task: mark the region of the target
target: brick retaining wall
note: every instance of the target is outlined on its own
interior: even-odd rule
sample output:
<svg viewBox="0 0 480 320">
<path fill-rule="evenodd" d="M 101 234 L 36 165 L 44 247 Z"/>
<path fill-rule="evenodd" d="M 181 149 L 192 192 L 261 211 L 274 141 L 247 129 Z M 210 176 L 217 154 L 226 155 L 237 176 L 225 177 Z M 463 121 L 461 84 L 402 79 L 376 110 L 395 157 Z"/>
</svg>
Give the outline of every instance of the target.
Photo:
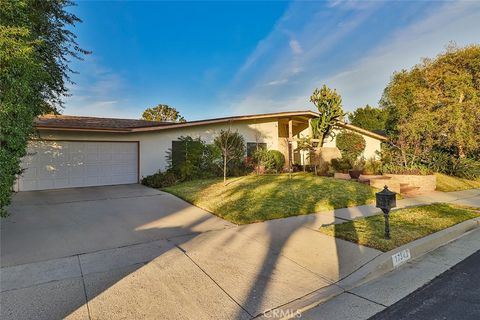
<svg viewBox="0 0 480 320">
<path fill-rule="evenodd" d="M 389 174 L 384 175 L 390 177 L 395 180 L 402 184 L 408 184 L 413 187 L 419 187 L 421 192 L 434 191 L 436 188 L 436 175 L 409 175 Z"/>
</svg>

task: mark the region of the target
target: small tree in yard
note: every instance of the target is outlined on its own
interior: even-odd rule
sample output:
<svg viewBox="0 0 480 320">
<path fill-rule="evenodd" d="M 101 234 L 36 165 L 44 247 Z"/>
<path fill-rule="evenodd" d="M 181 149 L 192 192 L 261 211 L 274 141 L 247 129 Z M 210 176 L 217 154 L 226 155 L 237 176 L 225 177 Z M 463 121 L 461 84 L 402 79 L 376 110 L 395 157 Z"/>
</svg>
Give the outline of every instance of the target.
<svg viewBox="0 0 480 320">
<path fill-rule="evenodd" d="M 227 169 L 227 164 L 232 160 L 237 159 L 241 159 L 245 154 L 245 142 L 243 136 L 237 132 L 233 132 L 229 129 L 227 130 L 221 130 L 220 134 L 215 138 L 214 143 L 221 151 L 223 162 L 223 170 L 224 184 L 226 183 Z"/>
<path fill-rule="evenodd" d="M 303 167 L 303 171 L 305 172 L 306 170 L 304 152 L 307 151 L 312 151 L 313 147 L 311 141 L 311 140 L 308 136 L 306 137 L 301 137 L 297 142 L 297 150 L 301 151 Z"/>
<path fill-rule="evenodd" d="M 335 124 L 343 119 L 346 114 L 342 108 L 342 100 L 340 95 L 336 91 L 329 88 L 324 84 L 321 89 L 315 89 L 309 100 L 317 107 L 320 116 L 311 120 L 312 133 L 314 138 L 319 139 L 318 148 L 322 149 L 325 139 L 332 136 L 332 130 Z M 317 162 L 319 155 L 315 152 L 315 174 L 317 174 Z"/>
</svg>

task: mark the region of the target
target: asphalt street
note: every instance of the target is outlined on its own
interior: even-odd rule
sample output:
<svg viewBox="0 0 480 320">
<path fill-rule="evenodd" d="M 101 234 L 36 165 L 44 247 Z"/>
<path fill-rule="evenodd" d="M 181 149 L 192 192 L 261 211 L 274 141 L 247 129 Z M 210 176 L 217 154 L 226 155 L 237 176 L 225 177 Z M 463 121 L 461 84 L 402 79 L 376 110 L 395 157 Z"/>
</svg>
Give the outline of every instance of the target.
<svg viewBox="0 0 480 320">
<path fill-rule="evenodd" d="M 480 319 L 480 274 L 479 270 L 480 262 L 480 250 L 475 253 L 452 268 L 442 274 L 427 284 L 381 312 L 369 319 L 373 320 L 388 319 L 428 320 L 445 319 Z"/>
</svg>

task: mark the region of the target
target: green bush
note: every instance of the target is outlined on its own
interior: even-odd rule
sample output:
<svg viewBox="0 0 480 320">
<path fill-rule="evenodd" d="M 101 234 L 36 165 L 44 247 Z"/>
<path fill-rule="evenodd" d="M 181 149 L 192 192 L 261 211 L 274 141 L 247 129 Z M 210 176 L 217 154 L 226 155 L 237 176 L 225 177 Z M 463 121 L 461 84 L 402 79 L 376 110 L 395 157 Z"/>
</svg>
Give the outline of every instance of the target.
<svg viewBox="0 0 480 320">
<path fill-rule="evenodd" d="M 380 175 L 382 172 L 382 162 L 378 160 L 374 157 L 370 157 L 372 158 L 367 159 L 364 166 L 363 171 L 364 174 L 375 175 Z"/>
<path fill-rule="evenodd" d="M 363 157 L 354 161 L 353 165 L 352 166 L 352 170 L 359 171 L 363 172 L 362 171 L 364 170 L 366 163 L 365 159 Z"/>
<path fill-rule="evenodd" d="M 222 159 L 221 150 L 214 144 L 208 144 L 204 146 L 202 162 L 200 164 L 201 171 L 203 177 L 217 177 L 222 175 Z"/>
<path fill-rule="evenodd" d="M 253 161 L 256 166 L 262 168 L 266 172 L 271 172 L 277 173 L 281 172 L 285 163 L 285 157 L 280 151 L 276 150 L 267 150 L 264 148 L 259 148 L 254 152 L 253 157 Z M 257 167 L 257 173 L 259 171 Z"/>
<path fill-rule="evenodd" d="M 362 135 L 347 131 L 341 131 L 336 137 L 336 145 L 342 154 L 342 158 L 347 160 L 351 162 L 351 165 L 361 156 L 366 146 L 366 142 Z"/>
<path fill-rule="evenodd" d="M 207 145 L 204 141 L 199 138 L 193 138 L 189 136 L 180 136 L 177 141 L 172 141 L 172 147 L 167 153 L 167 161 L 169 165 L 168 170 L 174 173 L 182 181 L 195 179 L 212 177 L 221 175 L 222 163 L 222 157 L 220 149 L 215 144 Z"/>
<path fill-rule="evenodd" d="M 331 167 L 336 171 L 334 172 L 344 173 L 348 173 L 349 170 L 353 168 L 352 163 L 349 159 L 339 158 L 337 159 L 332 159 L 331 162 Z"/>
<path fill-rule="evenodd" d="M 473 159 L 467 158 L 453 158 L 451 168 L 450 167 L 451 172 L 448 174 L 462 178 L 473 180 L 480 178 L 480 162 Z"/>
<path fill-rule="evenodd" d="M 446 152 L 436 151 L 430 152 L 429 158 L 425 162 L 428 167 L 432 170 L 436 172 L 443 173 L 448 175 L 455 176 L 472 180 L 480 178 L 480 162 L 472 158 L 458 158 Z"/>
<path fill-rule="evenodd" d="M 157 173 L 142 178 L 141 183 L 149 187 L 156 188 L 160 188 L 172 186 L 178 182 L 178 180 L 174 173 L 169 171 L 163 173 L 159 170 Z"/>
<path fill-rule="evenodd" d="M 281 172 L 283 169 L 285 163 L 285 159 L 284 154 L 277 150 L 269 150 L 268 152 L 269 156 L 273 159 L 272 164 L 268 169 L 273 170 L 277 173 Z"/>
<path fill-rule="evenodd" d="M 449 174 L 451 175 L 452 161 L 452 155 L 445 152 L 436 151 L 432 151 L 429 155 L 429 158 L 424 161 L 429 168 L 436 172 L 442 173 Z"/>
<path fill-rule="evenodd" d="M 317 175 L 322 176 L 329 176 L 331 172 L 331 165 L 329 162 L 323 161 L 316 166 L 316 169 Z M 314 165 L 313 171 L 315 172 L 315 167 Z"/>
<path fill-rule="evenodd" d="M 236 177 L 245 175 L 250 174 L 252 171 L 251 165 L 250 167 L 245 160 L 246 159 L 240 159 L 236 158 L 238 159 L 232 159 L 227 165 L 227 171 L 229 174 L 229 176 L 236 176 Z M 221 175 L 221 170 L 220 172 L 220 177 Z"/>
</svg>

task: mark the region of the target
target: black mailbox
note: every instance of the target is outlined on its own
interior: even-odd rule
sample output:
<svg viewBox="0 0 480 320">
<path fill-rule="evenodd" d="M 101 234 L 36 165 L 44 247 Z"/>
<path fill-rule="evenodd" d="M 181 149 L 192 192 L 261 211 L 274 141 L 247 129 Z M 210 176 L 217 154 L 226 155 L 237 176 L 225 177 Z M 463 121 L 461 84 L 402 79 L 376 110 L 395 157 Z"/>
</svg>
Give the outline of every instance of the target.
<svg viewBox="0 0 480 320">
<path fill-rule="evenodd" d="M 387 185 L 385 186 L 383 190 L 380 192 L 376 193 L 376 207 L 382 209 L 382 211 L 386 210 L 388 211 L 392 208 L 396 207 L 396 193 L 389 190 Z"/>
<path fill-rule="evenodd" d="M 388 190 L 388 186 L 385 186 L 383 190 L 377 193 L 376 194 L 376 207 L 381 209 L 383 211 L 385 220 L 385 239 L 390 239 L 390 232 L 389 213 L 392 208 L 396 207 L 396 193 Z"/>
</svg>

